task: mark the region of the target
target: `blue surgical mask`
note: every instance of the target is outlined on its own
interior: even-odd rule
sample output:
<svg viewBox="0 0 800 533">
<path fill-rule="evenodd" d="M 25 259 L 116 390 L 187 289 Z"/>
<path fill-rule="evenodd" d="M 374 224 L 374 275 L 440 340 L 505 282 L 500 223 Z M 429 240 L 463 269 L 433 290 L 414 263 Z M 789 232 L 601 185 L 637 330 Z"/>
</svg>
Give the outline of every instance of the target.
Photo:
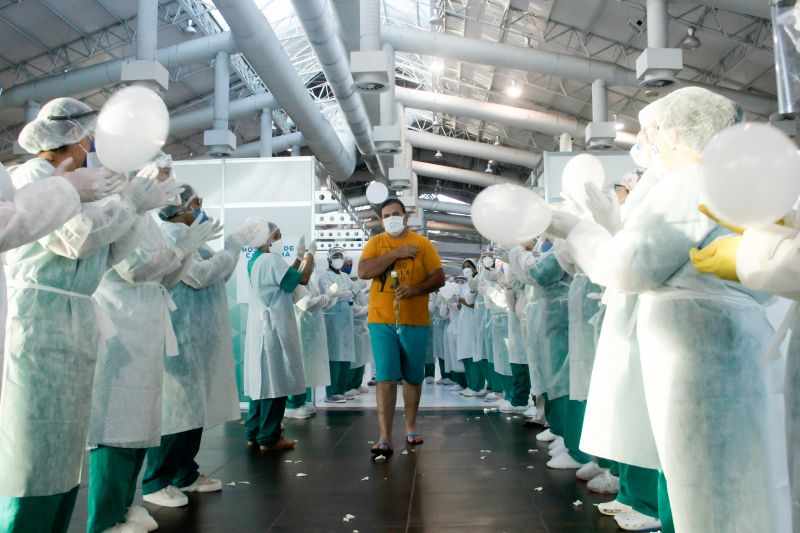
<svg viewBox="0 0 800 533">
<path fill-rule="evenodd" d="M 351 273 L 352 269 L 352 264 L 348 264 L 350 263 L 346 264 L 341 268 L 341 271 L 349 275 Z"/>
<path fill-rule="evenodd" d="M 193 215 L 194 219 L 201 217 L 200 222 L 200 224 L 204 223 L 210 219 L 208 217 L 202 209 L 198 208 L 193 211 Z"/>
</svg>

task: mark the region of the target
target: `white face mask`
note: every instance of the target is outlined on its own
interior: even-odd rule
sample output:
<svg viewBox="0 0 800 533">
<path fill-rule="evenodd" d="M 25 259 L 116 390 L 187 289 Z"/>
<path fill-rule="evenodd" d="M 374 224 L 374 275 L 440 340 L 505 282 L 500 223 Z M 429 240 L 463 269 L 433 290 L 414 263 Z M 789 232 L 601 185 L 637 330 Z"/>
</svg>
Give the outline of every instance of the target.
<svg viewBox="0 0 800 533">
<path fill-rule="evenodd" d="M 490 257 L 487 256 L 482 259 L 482 263 L 485 268 L 493 268 L 494 266 L 494 259 Z"/>
<path fill-rule="evenodd" d="M 462 271 L 464 276 L 468 278 L 474 277 L 473 276 L 473 270 L 470 268 L 464 268 Z"/>
<path fill-rule="evenodd" d="M 340 258 L 336 258 L 331 261 L 331 266 L 336 270 L 341 270 L 341 269 L 344 264 L 344 259 Z"/>
<path fill-rule="evenodd" d="M 278 240 L 273 242 L 270 244 L 270 252 L 281 254 L 283 251 L 283 244 L 282 240 Z"/>
<path fill-rule="evenodd" d="M 637 140 L 636 144 L 630 149 L 630 155 L 637 166 L 645 169 L 649 168 L 652 163 L 652 151 L 650 147 L 645 145 L 641 140 Z"/>
<path fill-rule="evenodd" d="M 404 217 L 400 216 L 390 216 L 383 220 L 385 230 L 391 235 L 396 236 L 403 232 L 405 225 L 404 221 Z"/>
</svg>

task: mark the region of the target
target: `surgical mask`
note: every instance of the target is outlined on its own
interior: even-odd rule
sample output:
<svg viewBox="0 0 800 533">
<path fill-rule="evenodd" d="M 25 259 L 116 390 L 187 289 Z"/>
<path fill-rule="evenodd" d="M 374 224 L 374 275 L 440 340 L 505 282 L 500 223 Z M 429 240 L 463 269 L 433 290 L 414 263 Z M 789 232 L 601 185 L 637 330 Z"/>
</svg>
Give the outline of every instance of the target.
<svg viewBox="0 0 800 533">
<path fill-rule="evenodd" d="M 482 259 L 482 263 L 485 268 L 493 268 L 494 266 L 494 259 L 490 257 L 487 256 Z"/>
<path fill-rule="evenodd" d="M 341 271 L 347 274 L 350 274 L 352 270 L 352 264 L 348 264 L 348 265 L 341 268 Z"/>
<path fill-rule="evenodd" d="M 280 240 L 273 241 L 270 245 L 270 251 L 272 252 L 279 253 L 279 254 L 283 252 L 283 244 L 282 239 L 278 239 Z"/>
<path fill-rule="evenodd" d="M 336 258 L 336 259 L 331 260 L 331 266 L 336 270 L 341 270 L 343 265 L 344 265 L 344 260 L 340 258 Z"/>
<path fill-rule="evenodd" d="M 384 219 L 384 227 L 387 232 L 391 235 L 395 236 L 400 234 L 404 229 L 404 217 L 400 216 L 391 216 Z"/>
<path fill-rule="evenodd" d="M 473 270 L 470 268 L 464 268 L 462 271 L 464 276 L 468 278 L 474 277 L 473 276 Z"/>
<path fill-rule="evenodd" d="M 652 163 L 652 148 L 647 150 L 644 146 L 643 148 L 641 140 L 637 140 L 636 144 L 630 149 L 630 155 L 636 165 L 642 168 L 649 168 Z"/>
<path fill-rule="evenodd" d="M 198 208 L 193 211 L 193 218 L 196 220 L 199 216 L 200 218 L 200 224 L 204 223 L 210 219 L 208 217 L 202 209 Z"/>
<path fill-rule="evenodd" d="M 651 148 L 652 152 L 651 163 L 649 169 L 654 171 L 660 174 L 665 174 L 668 172 L 665 164 L 662 159 L 660 151 L 654 143 Z"/>
</svg>

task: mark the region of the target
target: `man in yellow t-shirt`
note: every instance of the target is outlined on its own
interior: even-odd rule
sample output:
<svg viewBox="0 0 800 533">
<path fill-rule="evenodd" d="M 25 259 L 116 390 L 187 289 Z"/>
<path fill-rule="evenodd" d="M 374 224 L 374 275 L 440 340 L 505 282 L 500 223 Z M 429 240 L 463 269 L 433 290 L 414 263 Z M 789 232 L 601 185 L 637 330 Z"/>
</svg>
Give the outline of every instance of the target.
<svg viewBox="0 0 800 533">
<path fill-rule="evenodd" d="M 402 202 L 395 198 L 386 200 L 381 206 L 380 212 L 385 232 L 369 239 L 363 251 L 358 266 L 358 276 L 362 279 L 372 279 L 368 316 L 368 323 L 377 379 L 377 402 L 380 433 L 380 441 L 371 449 L 374 455 L 390 456 L 392 452 L 391 439 L 397 392 L 397 380 L 404 379 L 403 392 L 405 415 L 406 442 L 411 445 L 422 444 L 422 437 L 417 434 L 416 419 L 424 376 L 424 365 L 429 332 L 428 294 L 443 286 L 445 280 L 440 257 L 429 240 L 407 228 L 408 215 Z"/>
</svg>

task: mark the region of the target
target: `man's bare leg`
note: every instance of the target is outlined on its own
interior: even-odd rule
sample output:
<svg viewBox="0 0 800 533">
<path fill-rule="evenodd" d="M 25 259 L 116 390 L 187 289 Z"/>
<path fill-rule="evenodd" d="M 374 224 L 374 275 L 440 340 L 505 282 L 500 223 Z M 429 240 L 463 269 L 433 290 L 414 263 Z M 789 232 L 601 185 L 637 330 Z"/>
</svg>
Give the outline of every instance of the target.
<svg viewBox="0 0 800 533">
<path fill-rule="evenodd" d="M 412 385 L 407 382 L 403 382 L 403 396 L 405 407 L 405 424 L 406 434 L 417 434 L 417 428 L 416 424 L 422 388 L 422 384 Z"/>
<path fill-rule="evenodd" d="M 394 380 L 390 381 L 379 381 L 377 384 L 377 392 L 376 396 L 380 436 L 379 440 L 391 445 L 392 437 L 392 428 L 397 398 L 397 382 Z"/>
</svg>

